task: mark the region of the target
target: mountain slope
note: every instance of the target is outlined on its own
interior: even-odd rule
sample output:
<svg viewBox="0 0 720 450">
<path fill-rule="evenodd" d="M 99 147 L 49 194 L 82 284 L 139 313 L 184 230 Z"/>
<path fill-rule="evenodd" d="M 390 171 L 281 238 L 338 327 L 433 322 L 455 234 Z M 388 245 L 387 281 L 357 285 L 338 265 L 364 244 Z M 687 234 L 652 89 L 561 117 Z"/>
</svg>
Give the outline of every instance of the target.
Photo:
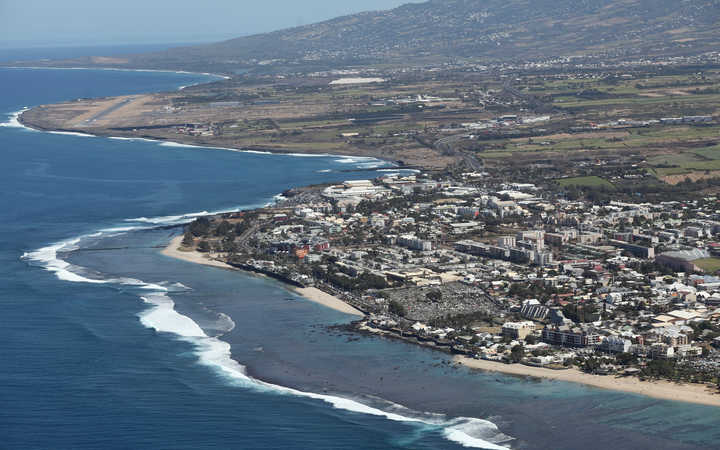
<svg viewBox="0 0 720 450">
<path fill-rule="evenodd" d="M 368 12 L 338 18 L 316 24 L 235 39 L 215 44 L 174 49 L 165 52 L 132 56 L 115 62 L 140 67 L 168 67 L 194 69 L 205 67 L 227 71 L 259 65 L 311 65 L 375 62 L 410 62 L 454 57 L 477 58 L 487 60 L 535 59 L 588 54 L 602 54 L 610 57 L 628 55 L 680 55 L 716 50 L 720 39 L 720 0 L 432 0 L 425 3 L 405 5 L 389 11 Z"/>
</svg>

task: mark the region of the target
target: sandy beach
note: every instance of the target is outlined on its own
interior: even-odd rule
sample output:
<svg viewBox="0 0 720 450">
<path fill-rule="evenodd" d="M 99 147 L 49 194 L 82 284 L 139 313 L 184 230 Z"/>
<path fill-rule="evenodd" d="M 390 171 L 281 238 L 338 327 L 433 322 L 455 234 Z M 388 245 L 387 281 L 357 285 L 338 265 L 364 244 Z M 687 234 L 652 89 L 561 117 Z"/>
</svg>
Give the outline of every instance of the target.
<svg viewBox="0 0 720 450">
<path fill-rule="evenodd" d="M 161 253 L 167 256 L 193 263 L 228 269 L 235 270 L 240 270 L 221 261 L 213 259 L 206 254 L 195 251 L 183 251 L 179 249 L 183 236 L 174 237 Z M 313 287 L 305 288 L 291 288 L 292 291 L 296 292 L 311 301 L 344 313 L 353 315 L 364 316 L 362 312 L 352 306 L 333 296 Z"/>
<path fill-rule="evenodd" d="M 162 250 L 162 254 L 170 257 L 194 263 L 199 264 L 228 269 L 234 269 L 233 267 L 223 262 L 211 259 L 205 254 L 195 251 L 183 251 L 179 250 L 183 236 L 181 235 L 172 239 L 166 248 Z"/>
<path fill-rule="evenodd" d="M 323 305 L 327 307 L 344 313 L 353 315 L 364 316 L 364 313 L 334 296 L 314 287 L 309 287 L 305 288 L 294 288 L 293 290 L 309 300 Z"/>
<path fill-rule="evenodd" d="M 594 375 L 584 373 L 576 369 L 557 370 L 516 364 L 507 364 L 491 361 L 474 359 L 463 356 L 455 356 L 454 361 L 470 368 L 516 375 L 578 383 L 598 388 L 632 393 L 659 399 L 692 403 L 720 407 L 720 393 L 715 389 L 701 384 L 678 384 L 667 381 L 642 381 L 635 377 L 622 377 Z"/>
</svg>

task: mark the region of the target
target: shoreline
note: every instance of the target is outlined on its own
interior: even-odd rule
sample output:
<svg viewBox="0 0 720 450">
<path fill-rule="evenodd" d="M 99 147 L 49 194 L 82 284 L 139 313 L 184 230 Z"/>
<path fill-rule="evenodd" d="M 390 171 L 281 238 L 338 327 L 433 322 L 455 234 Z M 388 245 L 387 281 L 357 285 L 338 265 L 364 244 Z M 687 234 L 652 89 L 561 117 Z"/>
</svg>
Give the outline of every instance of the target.
<svg viewBox="0 0 720 450">
<path fill-rule="evenodd" d="M 173 238 L 170 242 L 161 252 L 163 255 L 188 262 L 209 266 L 233 270 L 237 270 L 237 269 L 221 261 L 210 259 L 203 254 L 194 250 L 192 251 L 183 251 L 179 250 L 183 236 L 181 235 Z"/>
<path fill-rule="evenodd" d="M 488 372 L 498 372 L 503 374 L 538 378 L 564 382 L 569 382 L 606 390 L 635 394 L 662 400 L 697 404 L 716 407 L 720 407 L 720 392 L 712 389 L 705 385 L 688 383 L 683 385 L 664 380 L 652 381 L 641 381 L 636 376 L 618 377 L 610 375 L 595 375 L 584 373 L 575 368 L 559 370 L 516 364 L 508 364 L 492 361 L 475 359 L 464 356 L 455 355 L 453 361 L 468 368 Z"/>
<path fill-rule="evenodd" d="M 183 236 L 181 235 L 173 238 L 168 244 L 160 253 L 166 256 L 192 263 L 230 270 L 236 271 L 240 271 L 251 274 L 247 272 L 220 261 L 208 258 L 206 255 L 194 250 L 190 251 L 182 251 L 179 249 Z M 358 316 L 365 316 L 364 313 L 334 296 L 330 295 L 319 289 L 314 287 L 299 288 L 283 285 L 293 292 L 298 294 L 309 301 L 346 314 Z"/>
<path fill-rule="evenodd" d="M 23 119 L 23 113 L 41 105 L 25 106 L 21 110 L 11 113 L 12 117 L 8 123 L 12 126 L 13 118 L 20 128 L 50 133 L 121 139 L 153 141 L 159 144 L 165 144 L 190 147 L 260 154 L 296 156 L 301 157 L 327 157 L 350 158 L 366 158 L 390 164 L 392 169 L 403 170 L 404 166 L 399 161 L 376 156 L 369 156 L 365 155 L 303 152 L 297 150 L 287 151 L 275 148 L 245 146 L 237 148 L 216 146 L 212 144 L 188 143 L 181 141 L 169 140 L 143 136 L 120 136 L 112 134 L 98 133 L 90 133 L 73 129 L 52 129 L 26 123 Z M 63 67 L 41 66 L 0 66 L 0 68 L 9 69 L 54 70 L 95 70 L 184 74 L 189 74 L 215 77 L 226 80 L 232 78 L 228 75 L 205 72 L 196 72 L 153 69 L 138 69 L 103 67 Z M 208 84 L 218 80 L 204 82 L 199 82 L 184 86 L 180 86 L 177 90 Z M 407 170 L 416 170 L 416 166 L 409 166 Z"/>
<path fill-rule="evenodd" d="M 5 126 L 14 126 L 28 130 L 56 134 L 61 134 L 88 137 L 96 137 L 119 140 L 139 140 L 156 143 L 162 146 L 218 150 L 244 153 L 301 157 L 359 158 L 364 158 L 368 160 L 374 160 L 388 164 L 390 166 L 373 168 L 368 170 L 388 169 L 395 170 L 419 170 L 414 166 L 405 166 L 394 160 L 373 156 L 350 154 L 316 153 L 299 153 L 298 150 L 288 151 L 273 148 L 261 147 L 247 147 L 235 148 L 182 142 L 182 140 L 174 141 L 142 136 L 122 136 L 99 133 L 95 134 L 69 129 L 52 129 L 26 123 L 23 119 L 23 113 L 37 106 L 27 107 L 11 113 L 11 117 Z"/>
<path fill-rule="evenodd" d="M 9 69 L 21 69 L 44 70 L 94 70 L 117 71 L 140 72 L 163 73 L 185 74 L 198 75 L 212 76 L 227 80 L 227 79 L 231 79 L 231 76 L 207 72 L 194 72 L 178 70 L 165 69 L 137 69 L 129 68 L 107 67 L 85 67 L 71 66 L 67 67 L 55 66 L 8 66 L 0 65 L 0 68 Z M 194 85 L 182 86 L 185 87 L 196 86 Z"/>
</svg>

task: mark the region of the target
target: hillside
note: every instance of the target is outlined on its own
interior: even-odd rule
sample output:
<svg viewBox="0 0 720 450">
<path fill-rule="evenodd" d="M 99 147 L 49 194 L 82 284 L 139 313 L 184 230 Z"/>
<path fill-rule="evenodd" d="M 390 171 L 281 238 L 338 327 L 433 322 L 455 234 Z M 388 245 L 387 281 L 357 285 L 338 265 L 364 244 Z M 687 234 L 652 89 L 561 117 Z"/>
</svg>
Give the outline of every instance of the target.
<svg viewBox="0 0 720 450">
<path fill-rule="evenodd" d="M 408 4 L 389 11 L 369 12 L 346 16 L 315 24 L 235 39 L 215 44 L 173 49 L 163 52 L 117 58 L 86 59 L 85 63 L 129 67 L 178 68 L 189 70 L 211 70 L 229 72 L 255 67 L 328 67 L 350 63 L 355 64 L 435 62 L 458 57 L 485 61 L 534 60 L 552 57 L 593 54 L 608 58 L 637 55 L 685 55 L 717 50 L 720 39 L 720 0 L 431 0 L 421 4 Z"/>
</svg>

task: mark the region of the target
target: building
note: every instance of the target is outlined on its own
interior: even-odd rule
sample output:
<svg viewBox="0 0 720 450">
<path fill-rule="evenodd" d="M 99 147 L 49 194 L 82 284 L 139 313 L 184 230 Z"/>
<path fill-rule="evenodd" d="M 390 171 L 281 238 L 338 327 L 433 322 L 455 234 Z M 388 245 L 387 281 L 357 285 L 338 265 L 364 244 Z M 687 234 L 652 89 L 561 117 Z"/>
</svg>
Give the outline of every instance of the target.
<svg viewBox="0 0 720 450">
<path fill-rule="evenodd" d="M 541 304 L 538 300 L 534 299 L 528 299 L 523 302 L 520 312 L 522 316 L 526 318 L 531 319 L 541 320 L 546 318 L 549 312 L 549 308 Z"/>
<path fill-rule="evenodd" d="M 403 235 L 398 237 L 397 241 L 398 245 L 406 247 L 413 250 L 424 251 L 432 251 L 432 243 L 429 241 L 420 239 L 413 235 Z"/>
<path fill-rule="evenodd" d="M 650 346 L 649 356 L 653 359 L 666 359 L 674 357 L 674 348 L 664 343 L 655 343 Z"/>
<path fill-rule="evenodd" d="M 603 340 L 601 347 L 602 350 L 614 353 L 625 353 L 629 352 L 632 345 L 632 343 L 630 340 L 615 336 L 610 336 Z"/>
<path fill-rule="evenodd" d="M 524 321 L 522 322 L 506 322 L 502 327 L 502 336 L 512 339 L 524 339 L 535 330 L 535 323 L 528 321 Z"/>
<path fill-rule="evenodd" d="M 689 344 L 688 336 L 682 333 L 675 329 L 665 329 L 658 333 L 663 342 L 669 346 L 676 347 Z"/>
<path fill-rule="evenodd" d="M 629 252 L 635 256 L 647 259 L 655 258 L 655 249 L 651 247 L 646 247 L 629 243 L 627 242 L 616 240 L 610 240 L 609 243 L 613 246 L 621 248 Z"/>
<path fill-rule="evenodd" d="M 515 247 L 516 245 L 516 238 L 513 236 L 502 236 L 497 239 L 497 245 L 501 247 Z"/>
<path fill-rule="evenodd" d="M 586 333 L 585 331 L 578 328 L 571 329 L 567 326 L 562 326 L 558 327 L 547 327 L 542 330 L 542 339 L 547 343 L 554 345 L 577 347 L 585 347 L 599 344 L 601 339 L 599 335 L 592 333 Z"/>
</svg>

